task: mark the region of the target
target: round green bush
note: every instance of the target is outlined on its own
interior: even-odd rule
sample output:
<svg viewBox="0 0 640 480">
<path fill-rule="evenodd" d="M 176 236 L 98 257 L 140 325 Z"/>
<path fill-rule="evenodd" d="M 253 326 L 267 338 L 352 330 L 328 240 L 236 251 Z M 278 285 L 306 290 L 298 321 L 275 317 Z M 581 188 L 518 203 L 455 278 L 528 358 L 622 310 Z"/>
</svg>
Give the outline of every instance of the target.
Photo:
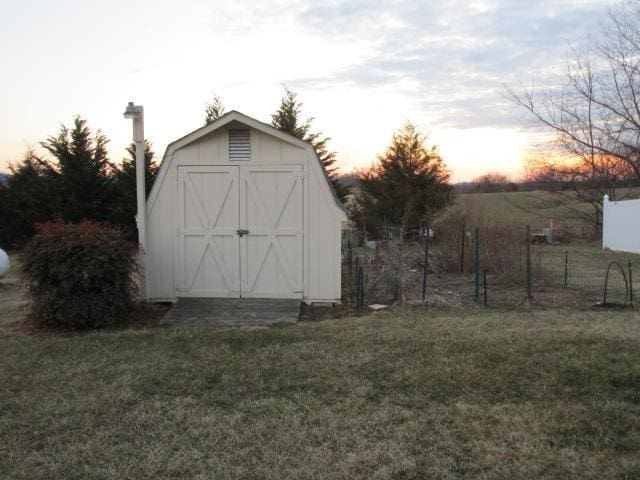
<svg viewBox="0 0 640 480">
<path fill-rule="evenodd" d="M 24 248 L 22 270 L 32 302 L 32 316 L 39 323 L 47 326 L 81 328 L 98 328 L 120 323 L 131 305 L 131 274 L 134 267 L 133 245 L 126 241 L 119 230 L 94 222 L 86 221 L 78 224 L 50 223 L 38 225 L 38 232 Z"/>
</svg>

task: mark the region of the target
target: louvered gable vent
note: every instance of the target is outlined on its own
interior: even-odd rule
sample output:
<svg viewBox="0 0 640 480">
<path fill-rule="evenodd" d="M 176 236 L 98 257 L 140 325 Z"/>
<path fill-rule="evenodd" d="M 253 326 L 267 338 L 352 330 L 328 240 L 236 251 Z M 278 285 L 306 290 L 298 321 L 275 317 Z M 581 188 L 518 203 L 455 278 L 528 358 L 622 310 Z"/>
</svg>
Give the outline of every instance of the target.
<svg viewBox="0 0 640 480">
<path fill-rule="evenodd" d="M 229 157 L 230 161 L 249 161 L 251 156 L 250 145 L 250 133 L 249 129 L 233 129 L 229 131 Z"/>
</svg>

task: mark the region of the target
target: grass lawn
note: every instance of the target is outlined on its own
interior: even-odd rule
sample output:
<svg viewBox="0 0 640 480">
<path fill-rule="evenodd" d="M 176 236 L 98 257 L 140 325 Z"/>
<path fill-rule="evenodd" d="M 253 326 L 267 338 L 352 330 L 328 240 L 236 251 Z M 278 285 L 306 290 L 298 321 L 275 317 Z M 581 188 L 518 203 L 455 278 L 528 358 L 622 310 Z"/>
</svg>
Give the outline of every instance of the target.
<svg viewBox="0 0 640 480">
<path fill-rule="evenodd" d="M 607 269 L 611 262 L 615 262 L 623 269 L 629 281 L 629 262 L 633 270 L 631 279 L 635 278 L 635 283 L 631 286 L 636 292 L 640 290 L 638 283 L 640 276 L 640 254 L 603 250 L 598 243 L 574 243 L 572 244 L 564 244 L 544 245 L 541 252 L 542 268 L 545 279 L 549 280 L 550 284 L 563 285 L 565 266 L 565 253 L 567 257 L 567 286 L 575 288 L 591 288 L 602 292 Z M 625 296 L 620 293 L 625 291 L 626 286 L 619 270 L 615 265 L 609 276 L 609 289 L 618 297 Z"/>
<path fill-rule="evenodd" d="M 426 310 L 301 324 L 286 327 L 233 329 L 205 328 L 126 330 L 61 336 L 22 333 L 13 326 L 25 309 L 19 286 L 10 278 L 0 290 L 0 477 L 16 479 L 181 478 L 452 478 L 640 478 L 640 315 L 634 311 L 611 312 L 546 310 L 529 312 L 469 310 Z"/>
</svg>

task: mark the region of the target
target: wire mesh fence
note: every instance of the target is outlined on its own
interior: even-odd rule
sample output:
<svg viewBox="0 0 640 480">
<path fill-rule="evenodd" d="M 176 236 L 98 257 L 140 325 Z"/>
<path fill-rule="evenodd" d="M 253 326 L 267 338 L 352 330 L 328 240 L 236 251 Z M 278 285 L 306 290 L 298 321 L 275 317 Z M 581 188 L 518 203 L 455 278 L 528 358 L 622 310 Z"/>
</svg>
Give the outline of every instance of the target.
<svg viewBox="0 0 640 480">
<path fill-rule="evenodd" d="M 380 305 L 400 305 L 467 306 L 482 304 L 498 307 L 514 307 L 527 305 L 557 307 L 634 306 L 634 267 L 640 264 L 640 255 L 604 251 L 592 244 L 567 245 L 548 243 L 528 230 L 520 232 L 460 226 L 458 238 L 423 236 L 412 241 L 390 238 L 357 246 L 352 232 L 343 244 L 343 298 L 346 305 L 358 309 Z"/>
<path fill-rule="evenodd" d="M 576 296 L 576 301 L 588 302 L 592 301 L 614 305 L 627 305 L 633 303 L 633 272 L 634 264 L 639 265 L 637 256 L 603 251 L 594 251 L 588 248 L 577 248 L 549 245 L 544 248 L 539 283 L 541 289 L 553 290 L 560 288 L 568 292 L 573 292 Z"/>
</svg>

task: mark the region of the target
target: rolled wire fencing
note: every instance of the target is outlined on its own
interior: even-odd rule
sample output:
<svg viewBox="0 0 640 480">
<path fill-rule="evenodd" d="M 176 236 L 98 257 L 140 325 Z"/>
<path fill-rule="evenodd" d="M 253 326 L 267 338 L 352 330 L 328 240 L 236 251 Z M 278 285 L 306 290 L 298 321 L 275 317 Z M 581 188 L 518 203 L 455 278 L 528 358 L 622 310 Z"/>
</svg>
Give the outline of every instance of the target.
<svg viewBox="0 0 640 480">
<path fill-rule="evenodd" d="M 426 305 L 450 307 L 480 305 L 500 307 L 537 306 L 562 307 L 619 306 L 634 306 L 633 268 L 640 256 L 603 251 L 592 245 L 569 245 L 541 242 L 539 235 L 533 235 L 530 228 L 508 234 L 480 227 L 467 227 L 463 225 L 458 231 L 460 235 L 454 242 L 427 235 L 411 241 L 387 240 L 366 243 L 355 241 L 352 233 L 343 243 L 343 300 L 358 311 L 374 305 Z"/>
</svg>

